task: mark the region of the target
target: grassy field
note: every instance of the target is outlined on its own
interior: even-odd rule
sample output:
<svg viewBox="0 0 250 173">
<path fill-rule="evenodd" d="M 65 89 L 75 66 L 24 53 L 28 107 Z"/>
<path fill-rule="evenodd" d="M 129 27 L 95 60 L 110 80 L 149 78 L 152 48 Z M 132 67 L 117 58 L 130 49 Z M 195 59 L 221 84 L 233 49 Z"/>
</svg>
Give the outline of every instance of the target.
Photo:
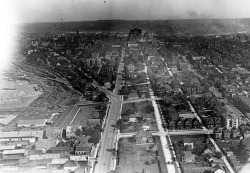
<svg viewBox="0 0 250 173">
<path fill-rule="evenodd" d="M 119 163 L 120 173 L 132 173 L 141 172 L 145 169 L 147 173 L 159 173 L 158 165 L 157 162 L 153 163 L 152 163 L 149 165 L 148 165 L 144 163 L 148 160 L 156 159 L 156 154 L 155 152 L 151 153 L 147 152 L 146 148 L 147 149 L 146 145 L 133 145 L 133 147 L 132 152 L 126 153 L 122 153 L 120 159 L 119 158 Z"/>
</svg>

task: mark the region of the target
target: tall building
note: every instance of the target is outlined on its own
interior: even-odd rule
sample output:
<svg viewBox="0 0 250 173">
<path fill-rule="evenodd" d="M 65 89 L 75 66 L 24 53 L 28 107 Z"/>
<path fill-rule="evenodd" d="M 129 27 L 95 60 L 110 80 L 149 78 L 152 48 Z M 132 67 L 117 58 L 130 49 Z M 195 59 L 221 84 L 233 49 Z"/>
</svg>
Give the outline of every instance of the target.
<svg viewBox="0 0 250 173">
<path fill-rule="evenodd" d="M 135 29 L 130 29 L 130 31 L 129 35 L 130 39 L 134 39 L 142 35 L 142 29 L 138 28 L 133 28 Z"/>
</svg>

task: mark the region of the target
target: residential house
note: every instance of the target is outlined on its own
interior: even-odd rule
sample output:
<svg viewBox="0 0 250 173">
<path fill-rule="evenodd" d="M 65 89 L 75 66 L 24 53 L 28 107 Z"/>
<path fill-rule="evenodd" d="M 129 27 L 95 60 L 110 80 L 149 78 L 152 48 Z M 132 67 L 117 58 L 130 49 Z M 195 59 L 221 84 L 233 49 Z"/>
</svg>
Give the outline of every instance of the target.
<svg viewBox="0 0 250 173">
<path fill-rule="evenodd" d="M 183 129 L 184 127 L 184 120 L 183 119 L 179 119 L 176 124 L 176 128 L 179 129 Z"/>
<path fill-rule="evenodd" d="M 215 138 L 218 139 L 222 139 L 222 130 L 220 129 L 215 129 L 214 132 Z"/>
<path fill-rule="evenodd" d="M 134 64 L 129 64 L 127 67 L 127 68 L 129 72 L 133 72 L 135 68 Z"/>
<path fill-rule="evenodd" d="M 175 120 L 172 120 L 168 121 L 168 129 L 176 129 L 176 121 Z"/>
<path fill-rule="evenodd" d="M 192 129 L 192 119 L 188 118 L 184 120 L 184 127 L 187 129 Z"/>
<path fill-rule="evenodd" d="M 150 121 L 152 117 L 152 113 L 150 114 L 146 113 L 148 114 L 143 114 L 143 120 L 147 120 Z"/>
<path fill-rule="evenodd" d="M 208 147 L 204 152 L 205 155 L 210 155 L 215 153 L 216 151 L 216 149 L 213 144 L 212 146 Z"/>
<path fill-rule="evenodd" d="M 77 146 L 75 149 L 75 155 L 89 155 L 91 152 L 93 148 L 94 147 L 81 147 Z"/>
<path fill-rule="evenodd" d="M 208 116 L 207 117 L 203 117 L 203 119 L 205 123 L 205 125 L 209 128 L 214 128 L 214 117 Z"/>
<path fill-rule="evenodd" d="M 139 116 L 136 114 L 130 114 L 129 117 L 129 122 L 137 123 L 135 122 L 137 122 L 137 118 Z"/>
<path fill-rule="evenodd" d="M 183 138 L 183 141 L 184 147 L 187 146 L 191 148 L 192 150 L 194 147 L 193 139 L 189 138 Z"/>
<path fill-rule="evenodd" d="M 227 129 L 224 128 L 223 131 L 223 135 L 225 140 L 230 139 L 231 133 L 231 131 Z"/>
<path fill-rule="evenodd" d="M 144 122 L 141 126 L 141 127 L 144 131 L 152 129 L 151 128 L 151 122 L 149 121 Z"/>
<path fill-rule="evenodd" d="M 247 130 L 243 133 L 243 137 L 246 138 L 250 138 L 250 130 Z"/>
<path fill-rule="evenodd" d="M 229 158 L 233 157 L 234 155 L 232 151 L 226 151 L 226 156 Z"/>
<path fill-rule="evenodd" d="M 201 127 L 201 123 L 197 120 L 199 119 L 194 118 L 192 121 L 192 126 L 193 128 L 197 128 Z"/>
<path fill-rule="evenodd" d="M 145 131 L 141 130 L 137 133 L 136 133 L 135 137 L 136 141 L 136 144 L 142 144 L 149 143 L 152 139 L 152 135 L 149 131 Z"/>
<path fill-rule="evenodd" d="M 249 138 L 250 136 L 250 130 L 249 126 L 245 124 L 241 124 L 238 129 L 239 129 L 240 133 L 241 133 L 242 137 L 247 138 Z"/>
<path fill-rule="evenodd" d="M 231 131 L 232 135 L 232 138 L 235 139 L 236 139 L 240 137 L 240 133 L 239 129 L 234 127 L 234 129 L 233 127 Z"/>
<path fill-rule="evenodd" d="M 222 127 L 222 117 L 218 116 L 217 117 L 213 117 L 214 119 L 214 126 L 218 128 Z"/>
</svg>

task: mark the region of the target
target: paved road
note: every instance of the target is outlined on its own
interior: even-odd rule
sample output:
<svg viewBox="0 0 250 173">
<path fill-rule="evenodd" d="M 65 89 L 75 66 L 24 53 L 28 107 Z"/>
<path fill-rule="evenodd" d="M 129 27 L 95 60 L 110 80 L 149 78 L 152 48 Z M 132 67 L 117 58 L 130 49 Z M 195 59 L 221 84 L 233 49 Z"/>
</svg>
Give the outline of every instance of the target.
<svg viewBox="0 0 250 173">
<path fill-rule="evenodd" d="M 163 100 L 160 98 L 155 98 L 157 97 L 153 98 L 149 98 L 139 99 L 127 100 L 122 102 L 123 104 L 128 103 L 138 102 L 147 101 L 159 100 Z"/>
<path fill-rule="evenodd" d="M 110 98 L 111 103 L 110 110 L 107 117 L 106 123 L 104 127 L 104 131 L 102 137 L 101 148 L 99 152 L 99 156 L 97 160 L 98 162 L 95 167 L 94 172 L 95 173 L 107 173 L 111 170 L 112 170 L 114 166 L 113 163 L 114 163 L 112 159 L 112 152 L 107 151 L 107 149 L 111 149 L 115 148 L 115 142 L 116 138 L 117 130 L 112 127 L 111 125 L 115 125 L 116 124 L 120 114 L 121 106 L 121 96 L 117 94 L 119 88 L 120 90 L 121 86 L 121 76 L 122 75 L 118 74 L 115 86 L 113 93 L 110 92 L 104 89 L 104 87 L 100 87 L 100 89 L 106 93 L 107 93 Z M 121 70 L 121 66 L 119 66 L 118 71 L 119 74 Z"/>
<path fill-rule="evenodd" d="M 69 125 L 70 125 L 73 119 L 76 115 L 78 112 L 80 108 L 79 106 L 73 105 L 75 106 L 70 106 L 67 110 L 63 112 L 60 116 L 52 126 L 53 127 L 61 127 L 65 128 Z"/>
</svg>

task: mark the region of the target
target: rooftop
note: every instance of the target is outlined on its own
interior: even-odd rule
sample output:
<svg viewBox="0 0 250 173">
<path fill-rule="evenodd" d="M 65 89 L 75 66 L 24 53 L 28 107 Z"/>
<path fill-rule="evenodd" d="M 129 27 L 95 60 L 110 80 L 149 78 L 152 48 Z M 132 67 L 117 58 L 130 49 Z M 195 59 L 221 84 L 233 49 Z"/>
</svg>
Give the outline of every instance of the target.
<svg viewBox="0 0 250 173">
<path fill-rule="evenodd" d="M 38 139 L 38 141 L 36 143 L 36 150 L 50 149 L 51 147 L 55 147 L 58 142 L 57 143 L 57 139 L 49 138 L 51 139 Z"/>
<path fill-rule="evenodd" d="M 14 145 L 0 145 L 0 150 L 11 150 L 15 149 L 16 146 Z"/>
<path fill-rule="evenodd" d="M 45 125 L 46 119 L 21 119 L 20 121 L 19 119 L 18 126 L 26 126 L 29 125 L 27 126 L 36 125 Z"/>
<path fill-rule="evenodd" d="M 6 155 L 11 154 L 9 155 L 14 154 L 24 154 L 25 153 L 25 149 L 17 149 L 15 150 L 5 150 L 3 151 L 3 155 Z"/>
<path fill-rule="evenodd" d="M 90 152 L 92 149 L 92 147 L 77 147 L 76 146 L 75 151 L 83 151 Z"/>
<path fill-rule="evenodd" d="M 4 132 L 0 132 L 0 138 L 8 138 L 23 137 L 35 137 L 42 138 L 44 133 L 44 131 L 42 130 L 35 130 L 31 131 L 18 131 Z"/>
<path fill-rule="evenodd" d="M 0 124 L 7 125 L 14 119 L 15 119 L 16 115 L 0 115 Z"/>
</svg>

